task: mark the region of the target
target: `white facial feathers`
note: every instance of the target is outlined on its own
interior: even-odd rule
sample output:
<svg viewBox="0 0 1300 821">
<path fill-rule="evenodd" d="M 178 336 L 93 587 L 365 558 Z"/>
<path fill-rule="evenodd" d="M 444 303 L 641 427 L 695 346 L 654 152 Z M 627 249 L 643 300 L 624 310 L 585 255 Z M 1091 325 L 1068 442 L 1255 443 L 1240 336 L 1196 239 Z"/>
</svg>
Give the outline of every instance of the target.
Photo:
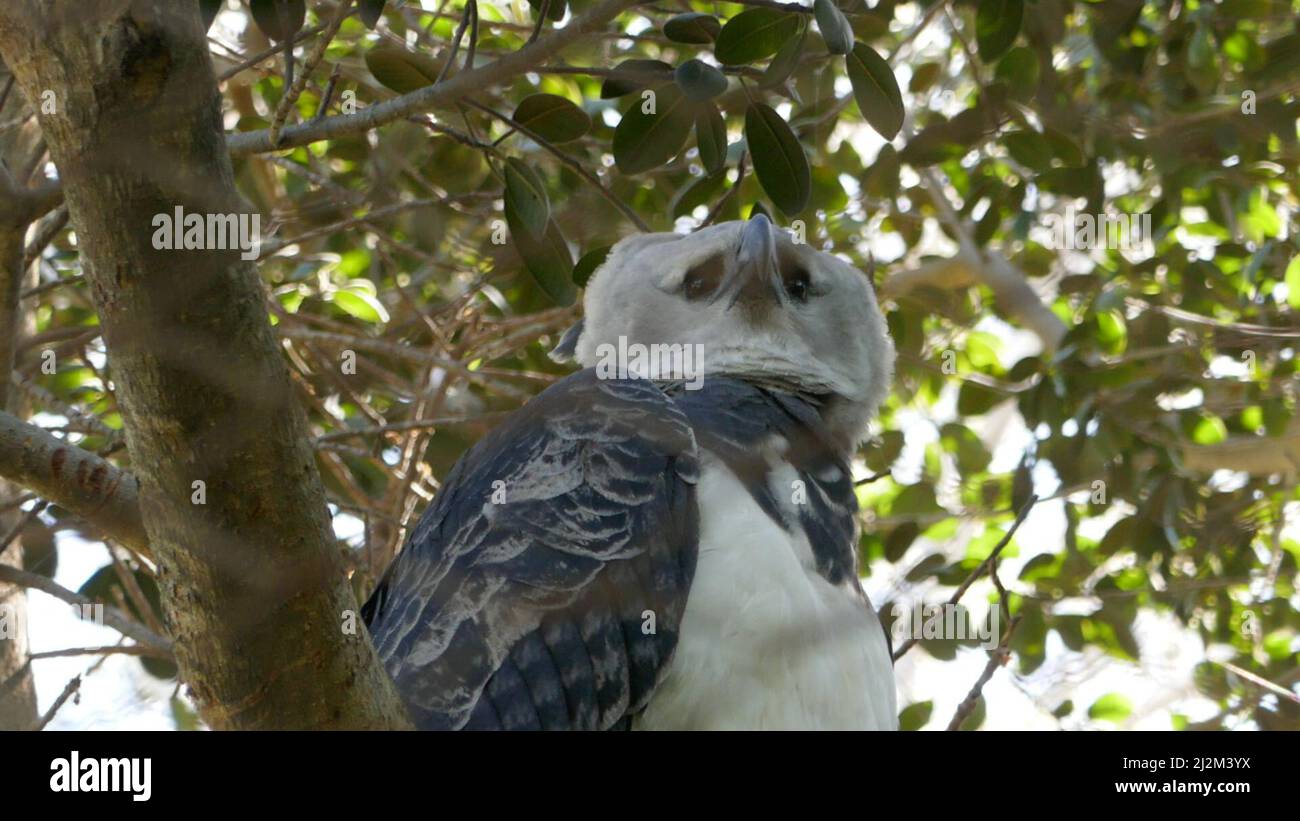
<svg viewBox="0 0 1300 821">
<path fill-rule="evenodd" d="M 723 223 L 686 235 L 661 233 L 632 236 L 618 243 L 589 283 L 584 300 L 585 319 L 576 337 L 566 336 L 556 352 L 570 354 L 583 366 L 594 367 L 607 346 L 629 345 L 697 345 L 704 375 L 730 375 L 794 392 L 816 395 L 823 401 L 826 421 L 847 449 L 865 437 L 867 424 L 889 391 L 896 355 L 867 275 L 835 256 L 795 242 L 760 215 L 751 220 Z"/>
</svg>

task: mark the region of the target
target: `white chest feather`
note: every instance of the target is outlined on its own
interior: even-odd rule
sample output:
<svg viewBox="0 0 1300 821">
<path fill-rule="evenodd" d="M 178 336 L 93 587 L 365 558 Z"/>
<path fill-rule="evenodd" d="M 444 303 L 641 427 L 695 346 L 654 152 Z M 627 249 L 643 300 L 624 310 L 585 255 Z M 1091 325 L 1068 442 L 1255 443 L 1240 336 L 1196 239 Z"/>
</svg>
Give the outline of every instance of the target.
<svg viewBox="0 0 1300 821">
<path fill-rule="evenodd" d="M 849 584 L 833 586 L 814 569 L 811 549 L 801 531 L 786 532 L 762 510 L 731 471 L 715 462 L 706 465 L 699 482 L 700 538 L 698 565 L 682 622 L 678 646 L 665 678 L 635 725 L 636 729 L 896 729 L 897 716 L 893 670 L 884 633 L 868 602 Z"/>
</svg>

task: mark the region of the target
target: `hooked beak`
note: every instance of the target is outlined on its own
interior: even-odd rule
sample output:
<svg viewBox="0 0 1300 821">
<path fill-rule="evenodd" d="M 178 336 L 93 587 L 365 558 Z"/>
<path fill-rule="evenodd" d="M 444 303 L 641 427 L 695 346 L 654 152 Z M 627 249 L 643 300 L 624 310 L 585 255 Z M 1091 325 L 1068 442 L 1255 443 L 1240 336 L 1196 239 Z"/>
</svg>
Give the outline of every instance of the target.
<svg viewBox="0 0 1300 821">
<path fill-rule="evenodd" d="M 775 230 L 768 218 L 761 213 L 753 216 L 746 224 L 741 234 L 728 280 L 718 292 L 719 296 L 726 295 L 728 310 L 745 294 L 751 302 L 775 295 L 778 301 L 785 301 L 777 255 Z"/>
</svg>

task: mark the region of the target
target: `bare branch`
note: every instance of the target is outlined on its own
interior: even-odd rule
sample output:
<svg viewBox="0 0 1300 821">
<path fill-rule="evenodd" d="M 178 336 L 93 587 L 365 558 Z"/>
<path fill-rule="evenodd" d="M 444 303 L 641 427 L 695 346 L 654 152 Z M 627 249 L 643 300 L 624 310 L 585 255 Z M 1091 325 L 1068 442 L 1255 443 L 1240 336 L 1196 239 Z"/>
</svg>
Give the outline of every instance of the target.
<svg viewBox="0 0 1300 821">
<path fill-rule="evenodd" d="M 0 413 L 0 475 L 75 513 L 103 533 L 142 556 L 150 557 L 151 553 L 138 508 L 138 483 L 135 477 L 92 453 L 55 437 L 40 428 L 6 413 Z"/>
<path fill-rule="evenodd" d="M 44 576 L 0 564 L 0 581 L 44 592 L 75 606 L 96 605 L 102 607 L 103 624 L 116 630 L 129 638 L 163 652 L 170 653 L 171 641 L 153 632 L 113 606 L 92 599 L 58 585 Z"/>
<path fill-rule="evenodd" d="M 238 156 L 300 146 L 321 140 L 361 133 L 393 121 L 440 107 L 447 107 L 469 95 L 524 73 L 611 20 L 627 9 L 637 4 L 638 0 L 605 0 L 585 14 L 573 20 L 563 28 L 481 68 L 464 71 L 444 81 L 366 108 L 356 113 L 325 118 L 285 129 L 277 145 L 272 143 L 270 129 L 227 135 L 227 144 L 231 154 Z"/>
</svg>

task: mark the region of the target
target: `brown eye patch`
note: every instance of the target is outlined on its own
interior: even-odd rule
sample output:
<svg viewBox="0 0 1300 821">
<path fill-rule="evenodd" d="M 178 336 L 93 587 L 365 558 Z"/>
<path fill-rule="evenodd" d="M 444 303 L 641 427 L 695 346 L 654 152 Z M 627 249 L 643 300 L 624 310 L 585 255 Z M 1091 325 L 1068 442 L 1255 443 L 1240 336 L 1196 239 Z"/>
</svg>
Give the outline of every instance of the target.
<svg viewBox="0 0 1300 821">
<path fill-rule="evenodd" d="M 802 303 L 813 297 L 821 295 L 821 291 L 815 288 L 809 266 L 804 262 L 803 255 L 796 253 L 792 248 L 779 248 L 778 257 L 784 288 L 787 296 L 796 302 Z"/>
<path fill-rule="evenodd" d="M 722 280 L 724 272 L 724 263 L 721 256 L 711 257 L 691 268 L 683 279 L 682 292 L 687 299 L 693 301 L 708 297 L 716 291 Z"/>
</svg>

